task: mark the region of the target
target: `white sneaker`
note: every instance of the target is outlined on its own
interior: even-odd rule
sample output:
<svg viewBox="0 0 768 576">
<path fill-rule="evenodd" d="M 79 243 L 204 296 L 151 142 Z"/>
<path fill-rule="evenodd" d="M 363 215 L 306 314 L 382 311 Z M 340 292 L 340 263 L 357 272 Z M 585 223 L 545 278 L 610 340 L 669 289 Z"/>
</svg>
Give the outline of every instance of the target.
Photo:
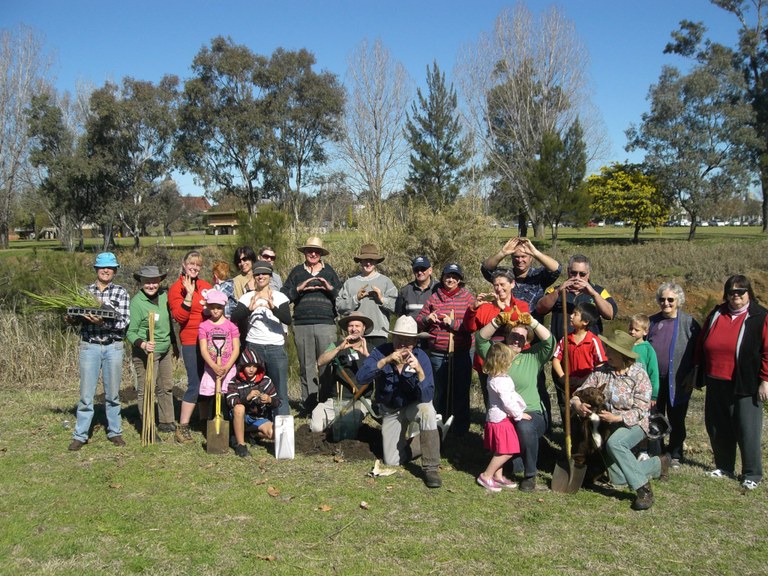
<svg viewBox="0 0 768 576">
<path fill-rule="evenodd" d="M 733 474 L 725 471 L 721 469 L 714 469 L 714 470 L 707 472 L 706 475 L 711 478 L 732 478 Z"/>
<path fill-rule="evenodd" d="M 742 488 L 746 490 L 754 490 L 759 487 L 759 483 L 751 480 L 745 479 L 742 483 Z"/>
</svg>

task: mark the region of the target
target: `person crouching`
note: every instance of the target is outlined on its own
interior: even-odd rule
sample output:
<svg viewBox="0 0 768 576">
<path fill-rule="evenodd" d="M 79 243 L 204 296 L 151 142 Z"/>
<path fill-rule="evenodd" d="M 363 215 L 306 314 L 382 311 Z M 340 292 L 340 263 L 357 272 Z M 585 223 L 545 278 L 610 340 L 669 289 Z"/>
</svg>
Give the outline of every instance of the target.
<svg viewBox="0 0 768 576">
<path fill-rule="evenodd" d="M 245 457 L 250 454 L 245 443 L 245 427 L 256 428 L 256 438 L 260 440 L 273 440 L 273 411 L 282 404 L 276 389 L 269 377 L 265 375 L 265 365 L 259 356 L 251 350 L 247 349 L 239 356 L 236 376 L 229 384 L 226 397 L 227 405 L 230 409 L 230 415 L 235 441 L 235 453 L 240 457 Z"/>
</svg>

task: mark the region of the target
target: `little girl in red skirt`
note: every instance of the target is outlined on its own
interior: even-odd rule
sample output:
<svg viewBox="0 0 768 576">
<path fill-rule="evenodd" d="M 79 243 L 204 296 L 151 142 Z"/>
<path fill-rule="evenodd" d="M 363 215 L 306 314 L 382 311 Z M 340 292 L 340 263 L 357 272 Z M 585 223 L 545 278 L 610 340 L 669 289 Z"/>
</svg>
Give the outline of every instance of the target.
<svg viewBox="0 0 768 576">
<path fill-rule="evenodd" d="M 494 343 L 490 349 L 483 365 L 483 370 L 488 376 L 488 408 L 484 430 L 484 447 L 492 452 L 493 456 L 485 471 L 479 474 L 476 480 L 479 485 L 493 492 L 499 492 L 504 488 L 513 489 L 518 485 L 503 476 L 503 466 L 513 455 L 520 452 L 520 444 L 512 421 L 528 420 L 532 417 L 525 413 L 526 404 L 522 397 L 516 392 L 514 383 L 508 372 L 514 358 L 512 350 L 505 343 Z"/>
</svg>

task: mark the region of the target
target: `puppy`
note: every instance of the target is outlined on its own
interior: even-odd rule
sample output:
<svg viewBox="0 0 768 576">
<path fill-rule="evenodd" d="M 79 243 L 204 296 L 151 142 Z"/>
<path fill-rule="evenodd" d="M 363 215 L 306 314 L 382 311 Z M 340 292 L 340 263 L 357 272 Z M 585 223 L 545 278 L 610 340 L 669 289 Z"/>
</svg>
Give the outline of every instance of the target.
<svg viewBox="0 0 768 576">
<path fill-rule="evenodd" d="M 574 393 L 574 397 L 578 397 L 582 403 L 587 404 L 591 407 L 592 412 L 588 417 L 584 418 L 579 417 L 581 425 L 575 428 L 580 432 L 580 437 L 575 444 L 576 448 L 575 453 L 585 460 L 593 453 L 599 450 L 603 445 L 608 433 L 608 426 L 603 424 L 597 414 L 606 407 L 606 399 L 602 390 L 594 387 L 590 387 Z"/>
</svg>

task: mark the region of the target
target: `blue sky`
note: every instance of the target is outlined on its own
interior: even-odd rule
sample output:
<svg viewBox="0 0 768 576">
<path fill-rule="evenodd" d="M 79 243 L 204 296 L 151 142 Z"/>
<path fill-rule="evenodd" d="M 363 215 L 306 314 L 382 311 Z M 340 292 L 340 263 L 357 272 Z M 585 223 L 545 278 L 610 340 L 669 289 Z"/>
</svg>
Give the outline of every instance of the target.
<svg viewBox="0 0 768 576">
<path fill-rule="evenodd" d="M 9 29 L 22 22 L 43 34 L 45 49 L 55 56 L 54 72 L 57 89 L 74 92 L 78 80 L 99 86 L 108 80 L 119 82 L 125 76 L 154 81 L 168 73 L 188 78 L 193 56 L 216 35 L 228 36 L 259 54 L 269 55 L 278 47 L 290 49 L 306 48 L 315 54 L 318 68 L 337 73 L 343 80 L 349 55 L 364 38 L 370 41 L 380 38 L 394 58 L 402 62 L 417 85 L 423 85 L 427 67 L 434 59 L 450 78 L 460 48 L 476 41 L 481 33 L 490 31 L 501 9 L 514 7 L 514 3 L 491 0 L 250 0 L 0 0 L 0 28 Z M 664 64 L 686 66 L 686 61 L 662 52 L 681 19 L 704 22 L 714 40 L 734 45 L 738 23 L 734 17 L 704 0 L 573 0 L 557 2 L 529 0 L 526 4 L 535 15 L 555 4 L 575 25 L 577 33 L 589 52 L 592 99 L 606 126 L 611 143 L 608 161 L 640 160 L 624 152 L 624 131 L 648 109 L 645 98 L 651 84 L 655 83 Z M 184 185 L 183 193 L 194 192 Z"/>
</svg>

